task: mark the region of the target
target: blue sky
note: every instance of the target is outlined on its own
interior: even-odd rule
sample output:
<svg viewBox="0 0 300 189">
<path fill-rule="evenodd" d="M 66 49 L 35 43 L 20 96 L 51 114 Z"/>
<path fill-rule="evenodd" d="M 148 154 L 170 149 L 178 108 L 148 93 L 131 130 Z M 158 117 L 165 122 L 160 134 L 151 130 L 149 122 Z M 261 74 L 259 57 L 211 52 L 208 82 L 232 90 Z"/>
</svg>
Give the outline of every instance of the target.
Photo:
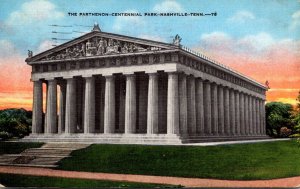
<svg viewBox="0 0 300 189">
<path fill-rule="evenodd" d="M 0 40 L 5 40 L 12 44 L 15 50 L 22 55 L 27 53 L 27 49 L 32 49 L 34 52 L 38 50 L 44 50 L 41 46 L 43 42 L 49 45 L 52 37 L 72 39 L 71 38 L 81 35 L 76 33 L 61 35 L 50 33 L 53 31 L 64 31 L 68 32 L 77 31 L 89 31 L 90 28 L 76 26 L 79 25 L 92 25 L 95 21 L 99 22 L 102 30 L 106 32 L 116 33 L 165 41 L 170 42 L 177 33 L 183 38 L 182 44 L 192 47 L 199 45 L 204 35 L 215 32 L 224 33 L 234 39 L 238 39 L 251 35 L 266 34 L 274 40 L 281 40 L 283 39 L 300 40 L 300 2 L 295 0 L 267 0 L 263 1 L 243 0 L 176 0 L 178 1 L 144 0 L 102 0 L 75 0 L 69 1 L 47 0 L 40 1 L 36 0 L 0 0 Z M 198 12 L 208 13 L 217 12 L 217 16 L 193 17 L 117 17 L 110 16 L 106 17 L 76 17 L 68 16 L 67 12 L 106 12 L 110 13 L 117 12 Z M 60 28 L 48 26 L 52 24 L 65 25 L 72 25 L 72 28 Z"/>
</svg>

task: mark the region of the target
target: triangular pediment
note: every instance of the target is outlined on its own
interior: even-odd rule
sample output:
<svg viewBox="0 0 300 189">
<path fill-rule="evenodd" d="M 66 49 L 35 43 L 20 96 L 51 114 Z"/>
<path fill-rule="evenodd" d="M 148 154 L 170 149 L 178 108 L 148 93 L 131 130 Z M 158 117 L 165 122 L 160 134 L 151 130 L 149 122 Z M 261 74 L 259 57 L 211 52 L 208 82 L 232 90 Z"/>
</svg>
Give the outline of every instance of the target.
<svg viewBox="0 0 300 189">
<path fill-rule="evenodd" d="M 46 61 L 53 60 L 62 60 L 75 59 L 85 57 L 102 56 L 122 54 L 128 54 L 133 53 L 155 51 L 168 50 L 177 48 L 177 46 L 172 44 L 165 43 L 149 40 L 120 35 L 102 32 L 94 31 L 73 40 L 31 57 L 26 60 L 28 62 Z"/>
</svg>

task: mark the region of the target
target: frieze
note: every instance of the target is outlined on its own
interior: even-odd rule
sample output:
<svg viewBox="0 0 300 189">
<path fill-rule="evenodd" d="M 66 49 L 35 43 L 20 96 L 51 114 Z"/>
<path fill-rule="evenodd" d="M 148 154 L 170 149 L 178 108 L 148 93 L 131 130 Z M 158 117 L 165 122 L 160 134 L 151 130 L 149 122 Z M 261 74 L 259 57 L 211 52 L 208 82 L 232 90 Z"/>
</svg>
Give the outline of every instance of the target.
<svg viewBox="0 0 300 189">
<path fill-rule="evenodd" d="M 96 56 L 116 54 L 122 54 L 139 52 L 154 51 L 164 50 L 164 49 L 160 47 L 150 46 L 134 43 L 125 41 L 122 41 L 110 38 L 98 37 L 94 37 L 84 41 L 60 51 L 56 52 L 41 59 L 41 61 L 54 60 L 60 60 L 77 58 L 84 57 Z"/>
</svg>

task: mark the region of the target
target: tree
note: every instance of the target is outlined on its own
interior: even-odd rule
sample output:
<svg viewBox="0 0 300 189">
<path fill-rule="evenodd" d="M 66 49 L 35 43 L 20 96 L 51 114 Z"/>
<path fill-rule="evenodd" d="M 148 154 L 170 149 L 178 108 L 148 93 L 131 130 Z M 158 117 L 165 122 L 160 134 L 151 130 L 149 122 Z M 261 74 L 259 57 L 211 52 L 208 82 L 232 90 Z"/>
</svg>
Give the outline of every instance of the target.
<svg viewBox="0 0 300 189">
<path fill-rule="evenodd" d="M 282 127 L 286 127 L 289 129 L 291 129 L 293 125 L 292 118 L 292 116 L 293 108 L 291 104 L 287 104 L 280 102 L 271 102 L 266 104 L 266 121 L 267 133 L 271 136 L 277 137 L 280 136 L 280 130 Z"/>
<path fill-rule="evenodd" d="M 291 136 L 296 137 L 300 137 L 300 90 L 296 99 L 297 100 L 296 109 L 294 113 L 293 118 L 292 120 L 294 124 L 293 131 L 294 134 Z"/>
<path fill-rule="evenodd" d="M 27 111 L 23 109 L 7 109 L 3 110 L 0 110 L 0 138 L 4 139 L 8 138 L 15 137 L 21 138 L 30 133 L 32 112 L 31 111 Z"/>
</svg>

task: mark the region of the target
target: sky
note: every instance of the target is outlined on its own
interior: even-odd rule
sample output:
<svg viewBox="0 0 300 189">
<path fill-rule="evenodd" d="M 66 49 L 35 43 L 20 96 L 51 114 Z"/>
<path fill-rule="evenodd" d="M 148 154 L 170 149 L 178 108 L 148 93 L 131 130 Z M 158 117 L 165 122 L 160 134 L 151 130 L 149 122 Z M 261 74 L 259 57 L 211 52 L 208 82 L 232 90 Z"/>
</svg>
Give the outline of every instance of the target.
<svg viewBox="0 0 300 189">
<path fill-rule="evenodd" d="M 31 67 L 26 64 L 27 50 L 32 50 L 36 54 L 84 34 L 90 31 L 95 22 L 99 23 L 101 30 L 106 32 L 119 34 L 171 43 L 175 35 L 179 34 L 182 39 L 181 44 L 202 53 L 263 84 L 268 80 L 270 88 L 267 94 L 267 101 L 278 101 L 295 104 L 297 95 L 300 89 L 300 0 L 294 0 L 175 0 L 74 0 L 70 1 L 64 0 L 0 0 L 0 109 L 9 108 L 24 108 L 30 110 L 32 106 L 32 85 L 30 81 Z M 132 13 L 217 13 L 217 16 L 101 16 L 69 16 L 69 13 Z M 69 26 L 71 27 L 56 27 L 51 25 Z M 66 39 L 64 40 L 55 40 L 51 38 Z M 52 32 L 65 32 L 63 34 Z"/>
</svg>

